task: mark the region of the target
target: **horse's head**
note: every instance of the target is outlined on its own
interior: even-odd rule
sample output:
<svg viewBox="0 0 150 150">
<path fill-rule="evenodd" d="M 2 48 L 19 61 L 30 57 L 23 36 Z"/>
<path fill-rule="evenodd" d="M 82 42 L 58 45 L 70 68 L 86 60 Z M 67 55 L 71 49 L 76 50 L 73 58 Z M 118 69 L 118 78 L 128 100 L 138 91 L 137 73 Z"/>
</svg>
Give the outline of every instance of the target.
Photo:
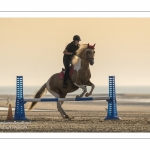
<svg viewBox="0 0 150 150">
<path fill-rule="evenodd" d="M 95 43 L 94 45 L 89 45 L 89 43 L 88 43 L 86 51 L 86 57 L 90 64 L 91 65 L 95 64 L 94 63 L 94 59 L 95 49 L 94 51 L 95 47 Z"/>
</svg>

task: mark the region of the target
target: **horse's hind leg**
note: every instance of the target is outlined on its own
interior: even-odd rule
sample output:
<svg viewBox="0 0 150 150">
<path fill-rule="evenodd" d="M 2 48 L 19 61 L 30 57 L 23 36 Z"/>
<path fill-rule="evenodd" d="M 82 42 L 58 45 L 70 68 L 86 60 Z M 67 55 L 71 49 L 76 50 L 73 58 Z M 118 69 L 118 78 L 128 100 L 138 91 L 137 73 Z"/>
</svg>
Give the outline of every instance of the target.
<svg viewBox="0 0 150 150">
<path fill-rule="evenodd" d="M 61 114 L 62 117 L 65 118 L 69 118 L 69 117 L 65 112 L 61 106 L 61 102 L 57 102 L 57 106 L 58 110 Z"/>
<path fill-rule="evenodd" d="M 60 102 L 61 106 L 63 105 L 64 101 L 62 101 Z"/>
<path fill-rule="evenodd" d="M 56 98 L 58 98 L 62 97 L 63 99 L 66 95 L 62 95 L 65 96 L 63 97 L 62 96 L 61 94 L 60 96 L 60 92 L 58 88 L 57 87 L 53 87 L 53 90 L 50 89 L 50 83 L 49 85 L 50 80 L 51 79 L 49 79 L 46 85 L 47 90 Z M 65 118 L 65 114 L 66 115 L 62 108 L 61 107 L 60 102 L 57 102 L 57 108 L 63 118 Z"/>
<path fill-rule="evenodd" d="M 57 102 L 57 108 L 63 118 L 65 118 L 66 113 L 64 111 L 61 106 L 60 102 Z M 59 93 L 57 96 L 55 95 L 54 94 L 55 98 L 60 98 L 60 97 Z"/>
<path fill-rule="evenodd" d="M 59 111 L 63 113 L 63 116 L 61 117 L 65 118 L 69 118 L 69 117 L 65 112 L 61 106 L 64 102 L 57 102 L 57 106 L 58 110 Z M 65 98 L 67 94 L 60 94 L 60 98 Z"/>
</svg>

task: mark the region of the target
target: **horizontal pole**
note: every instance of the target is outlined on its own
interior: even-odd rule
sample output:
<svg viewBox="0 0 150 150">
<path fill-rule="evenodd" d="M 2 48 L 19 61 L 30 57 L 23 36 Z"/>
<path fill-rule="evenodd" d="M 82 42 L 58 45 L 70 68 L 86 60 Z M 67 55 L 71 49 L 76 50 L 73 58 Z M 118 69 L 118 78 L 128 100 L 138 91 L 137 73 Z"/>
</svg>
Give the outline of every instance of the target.
<svg viewBox="0 0 150 150">
<path fill-rule="evenodd" d="M 47 102 L 62 101 L 83 101 L 98 100 L 108 100 L 111 98 L 109 97 L 83 97 L 81 98 L 32 98 L 24 99 L 25 102 Z"/>
</svg>

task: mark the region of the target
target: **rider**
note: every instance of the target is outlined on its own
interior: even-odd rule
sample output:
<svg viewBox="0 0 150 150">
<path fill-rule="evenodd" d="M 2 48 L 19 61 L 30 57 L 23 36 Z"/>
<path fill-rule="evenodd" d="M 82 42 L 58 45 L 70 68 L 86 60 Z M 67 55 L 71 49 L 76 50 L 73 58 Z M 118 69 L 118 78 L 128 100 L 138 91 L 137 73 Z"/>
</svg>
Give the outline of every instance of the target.
<svg viewBox="0 0 150 150">
<path fill-rule="evenodd" d="M 67 83 L 66 81 L 69 76 L 70 67 L 69 69 L 69 67 L 71 62 L 74 55 L 76 55 L 76 51 L 79 47 L 79 41 L 81 41 L 80 37 L 79 35 L 75 35 L 73 38 L 73 41 L 66 46 L 66 48 L 63 52 L 64 56 L 63 57 L 63 62 L 65 69 L 64 79 L 63 84 L 63 88 L 66 88 L 67 87 Z"/>
</svg>

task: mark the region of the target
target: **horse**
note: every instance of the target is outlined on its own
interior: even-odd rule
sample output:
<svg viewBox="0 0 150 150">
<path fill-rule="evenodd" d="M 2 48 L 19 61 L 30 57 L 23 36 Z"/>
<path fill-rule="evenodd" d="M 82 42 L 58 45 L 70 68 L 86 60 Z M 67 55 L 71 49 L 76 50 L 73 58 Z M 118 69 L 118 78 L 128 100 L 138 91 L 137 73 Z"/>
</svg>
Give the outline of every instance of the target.
<svg viewBox="0 0 150 150">
<path fill-rule="evenodd" d="M 91 74 L 89 66 L 94 64 L 95 48 L 95 44 L 93 45 L 89 45 L 89 43 L 87 44 L 81 44 L 76 52 L 76 55 L 74 55 L 72 60 L 71 65 L 73 69 L 72 75 L 69 76 L 71 82 L 68 82 L 67 87 L 68 88 L 64 88 L 62 87 L 63 81 L 64 80 L 60 79 L 60 73 L 56 73 L 51 76 L 48 80 L 37 92 L 34 97 L 35 98 L 41 98 L 43 94 L 44 94 L 46 90 L 50 92 L 55 98 L 65 98 L 67 94 L 75 91 L 80 88 L 84 91 L 81 94 L 76 96 L 77 97 L 83 97 L 84 95 L 87 97 L 91 95 L 95 87 L 95 85 L 90 81 L 91 75 Z M 57 108 L 63 118 L 69 118 L 69 117 L 63 109 L 62 106 L 63 102 L 59 102 L 58 100 L 57 104 Z M 30 104 L 28 108 L 28 110 L 30 110 L 34 107 L 37 102 L 30 102 Z M 85 86 L 91 86 L 91 89 L 89 93 L 87 91 L 87 87 Z"/>
</svg>

